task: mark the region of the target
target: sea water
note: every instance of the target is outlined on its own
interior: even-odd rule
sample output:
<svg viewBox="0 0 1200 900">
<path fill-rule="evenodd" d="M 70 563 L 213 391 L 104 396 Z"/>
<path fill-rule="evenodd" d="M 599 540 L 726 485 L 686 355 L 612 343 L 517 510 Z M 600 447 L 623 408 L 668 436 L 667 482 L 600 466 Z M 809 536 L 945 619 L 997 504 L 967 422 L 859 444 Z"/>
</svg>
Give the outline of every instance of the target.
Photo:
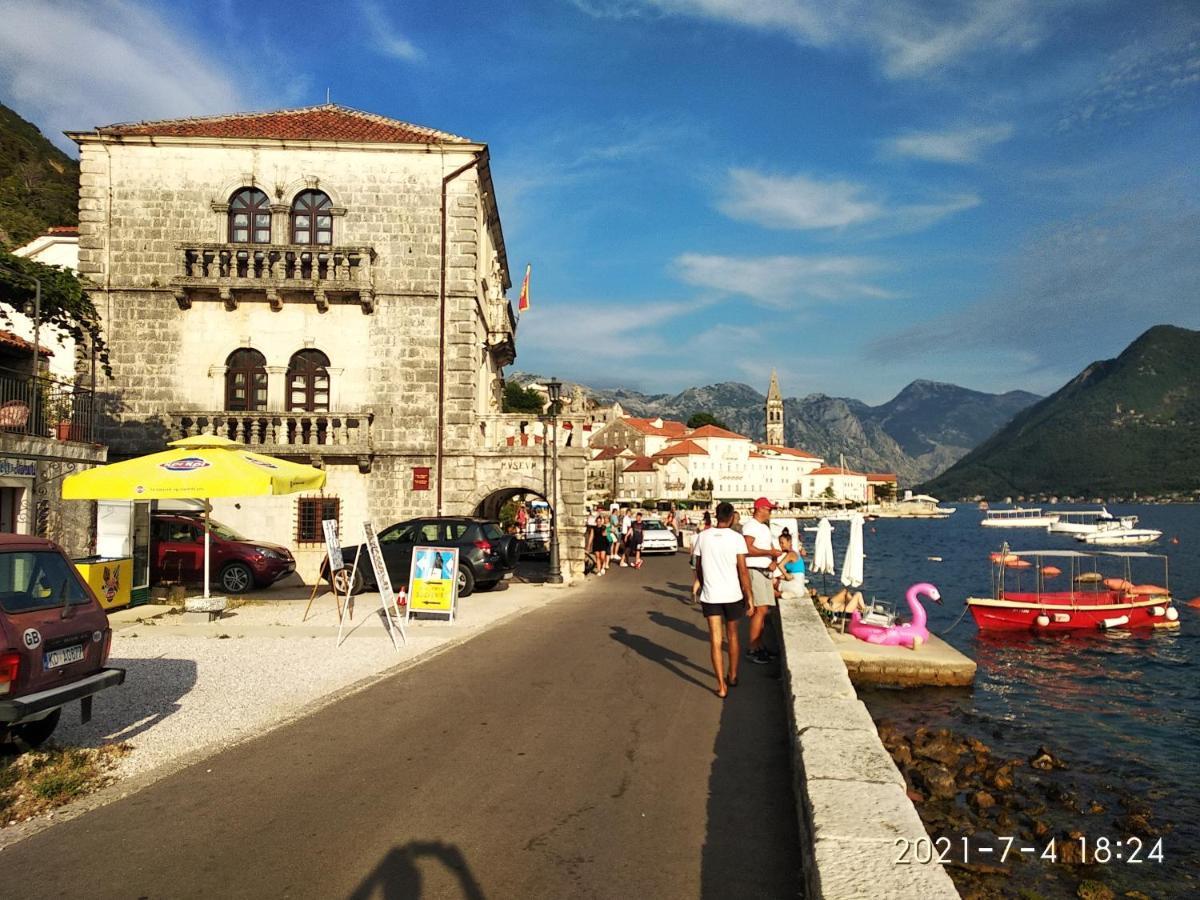
<svg viewBox="0 0 1200 900">
<path fill-rule="evenodd" d="M 1200 890 L 1200 647 L 1200 609 L 1188 607 L 1187 600 L 1200 596 L 1200 505 L 1109 505 L 1112 514 L 1140 516 L 1139 526 L 1160 529 L 1164 536 L 1153 545 L 1125 548 L 1167 555 L 1171 588 L 1181 617 L 1179 629 L 1144 632 L 1082 633 L 1041 638 L 1030 634 L 980 634 L 969 613 L 961 617 L 966 596 L 991 596 L 989 557 L 1006 540 L 1014 550 L 1085 549 L 1068 535 L 1052 535 L 1038 528 L 995 529 L 979 527 L 983 514 L 973 505 L 960 504 L 954 516 L 940 520 L 882 519 L 865 524 L 865 595 L 905 607 L 904 592 L 911 583 L 929 581 L 940 589 L 944 606 L 927 603 L 930 629 L 979 663 L 973 689 L 862 690 L 861 694 L 876 719 L 953 730 L 980 738 L 1003 757 L 1028 758 L 1042 744 L 1068 763 L 1067 778 L 1085 807 L 1094 801 L 1105 807 L 1105 814 L 1060 814 L 1056 825 L 1082 832 L 1090 839 L 1123 840 L 1116 822 L 1123 797 L 1139 797 L 1153 809 L 1155 825 L 1165 827 L 1163 863 L 1093 865 L 1086 874 L 1123 891 L 1136 889 L 1152 896 L 1195 896 Z M 1016 889 L 1022 881 L 1045 896 L 1070 891 L 1067 872 L 1049 886 L 1037 863 L 1023 862 L 1008 887 Z M 1161 583 L 1161 564 L 1138 560 L 1133 571 L 1134 583 Z M 1067 589 L 1070 561 L 1049 561 L 1065 573 L 1046 582 L 1048 590 Z M 849 526 L 837 522 L 834 533 L 835 558 L 840 568 Z M 1123 576 L 1123 563 L 1113 560 L 1100 565 L 1106 575 Z M 813 534 L 807 533 L 805 546 L 811 554 Z M 820 588 L 820 575 L 810 578 Z"/>
</svg>

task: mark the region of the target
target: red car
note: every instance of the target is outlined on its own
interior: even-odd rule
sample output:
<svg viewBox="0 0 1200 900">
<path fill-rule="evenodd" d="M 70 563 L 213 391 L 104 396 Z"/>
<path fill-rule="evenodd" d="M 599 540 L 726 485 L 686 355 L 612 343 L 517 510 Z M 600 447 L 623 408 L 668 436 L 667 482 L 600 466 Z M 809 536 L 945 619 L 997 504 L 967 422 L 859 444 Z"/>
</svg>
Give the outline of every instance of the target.
<svg viewBox="0 0 1200 900">
<path fill-rule="evenodd" d="M 0 534 L 0 738 L 15 738 L 29 746 L 37 746 L 49 737 L 59 722 L 62 707 L 79 699 L 84 723 L 90 719 L 94 694 L 124 682 L 124 670 L 106 667 L 111 639 L 107 616 L 94 594 L 58 545 L 41 538 L 12 534 Z"/>
<path fill-rule="evenodd" d="M 287 548 L 272 543 L 247 539 L 227 526 L 210 519 L 210 577 L 218 583 L 222 591 L 229 594 L 238 594 L 256 587 L 266 587 L 296 570 L 295 560 Z M 152 582 L 200 583 L 203 579 L 204 559 L 204 539 L 203 520 L 185 513 L 155 513 L 152 525 Z"/>
</svg>

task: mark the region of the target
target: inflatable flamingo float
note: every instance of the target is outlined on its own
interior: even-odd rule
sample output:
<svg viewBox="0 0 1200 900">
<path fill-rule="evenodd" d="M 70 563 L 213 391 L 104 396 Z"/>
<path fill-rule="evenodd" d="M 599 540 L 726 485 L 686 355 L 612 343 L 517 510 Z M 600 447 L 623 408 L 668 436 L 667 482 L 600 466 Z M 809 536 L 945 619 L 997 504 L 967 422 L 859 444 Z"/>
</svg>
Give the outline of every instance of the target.
<svg viewBox="0 0 1200 900">
<path fill-rule="evenodd" d="M 918 583 L 911 586 L 906 593 L 906 600 L 912 613 L 912 621 L 903 625 L 880 626 L 863 623 L 857 610 L 852 613 L 848 629 L 856 638 L 873 644 L 906 646 L 916 650 L 929 639 L 926 613 L 918 598 L 921 594 L 941 605 L 941 594 L 934 585 L 927 583 Z"/>
</svg>

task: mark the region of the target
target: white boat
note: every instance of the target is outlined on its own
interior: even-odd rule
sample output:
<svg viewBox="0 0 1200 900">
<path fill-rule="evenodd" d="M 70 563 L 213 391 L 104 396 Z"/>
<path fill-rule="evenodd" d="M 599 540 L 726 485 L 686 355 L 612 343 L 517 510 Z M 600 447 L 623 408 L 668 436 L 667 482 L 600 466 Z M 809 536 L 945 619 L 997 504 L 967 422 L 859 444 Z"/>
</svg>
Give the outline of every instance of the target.
<svg viewBox="0 0 1200 900">
<path fill-rule="evenodd" d="M 1037 527 L 1046 528 L 1059 520 L 1059 513 L 1044 513 L 1041 508 L 1015 508 L 1000 510 L 990 509 L 986 511 L 985 517 L 980 524 L 985 527 Z"/>
<path fill-rule="evenodd" d="M 1097 510 L 1060 511 L 1058 521 L 1050 524 L 1047 531 L 1051 533 L 1077 535 L 1091 533 L 1119 522 L 1125 527 L 1133 527 L 1137 520 L 1135 516 L 1119 517 L 1113 516 L 1105 507 Z"/>
<path fill-rule="evenodd" d="M 1076 535 L 1076 539 L 1088 544 L 1108 546 L 1135 545 L 1152 543 L 1162 537 L 1162 530 L 1135 527 L 1138 521 L 1137 516 L 1129 516 L 1100 526 L 1093 532 Z"/>
</svg>

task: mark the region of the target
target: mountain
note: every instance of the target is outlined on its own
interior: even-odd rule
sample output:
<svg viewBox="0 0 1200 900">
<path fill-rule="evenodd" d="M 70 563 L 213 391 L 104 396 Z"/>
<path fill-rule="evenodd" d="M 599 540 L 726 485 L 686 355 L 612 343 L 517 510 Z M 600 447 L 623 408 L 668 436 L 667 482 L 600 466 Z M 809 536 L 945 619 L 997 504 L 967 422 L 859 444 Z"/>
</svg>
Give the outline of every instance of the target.
<svg viewBox="0 0 1200 900">
<path fill-rule="evenodd" d="M 1161 324 L 1140 335 L 1118 358 L 1093 363 L 1056 393 L 1016 415 L 1011 422 L 928 484 L 927 489 L 946 497 L 1057 494 L 1092 496 L 1193 492 L 1200 489 L 1200 465 L 1195 452 L 1200 443 L 1200 332 Z"/>
<path fill-rule="evenodd" d="M 77 225 L 79 164 L 49 142 L 34 125 L 24 120 L 8 107 L 0 104 L 0 249 L 12 249 L 45 232 L 50 225 Z"/>
<path fill-rule="evenodd" d="M 785 399 L 785 439 L 790 446 L 802 448 L 835 463 L 843 453 L 848 466 L 868 471 L 895 472 L 905 486 L 926 480 L 945 469 L 1004 424 L 1019 411 L 1040 398 L 1022 391 L 994 395 L 929 381 L 915 381 L 886 403 L 875 408 L 855 399 L 831 397 L 821 394 Z M 617 401 L 628 414 L 685 421 L 696 412 L 709 412 L 734 430 L 760 441 L 765 437 L 765 396 L 752 387 L 735 381 L 688 389 L 678 394 L 647 394 L 625 389 L 595 389 L 583 386 L 584 393 L 605 406 Z M 526 384 L 540 379 L 534 375 L 515 373 L 509 377 Z"/>
</svg>

